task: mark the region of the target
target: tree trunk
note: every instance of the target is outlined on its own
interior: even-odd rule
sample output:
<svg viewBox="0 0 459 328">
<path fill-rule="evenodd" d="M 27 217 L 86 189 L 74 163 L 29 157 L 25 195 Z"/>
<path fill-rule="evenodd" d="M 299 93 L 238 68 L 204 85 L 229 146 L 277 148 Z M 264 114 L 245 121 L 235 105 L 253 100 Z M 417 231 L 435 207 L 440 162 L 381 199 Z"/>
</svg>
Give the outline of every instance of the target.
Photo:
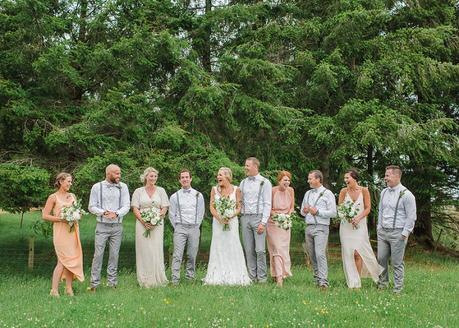
<svg viewBox="0 0 459 328">
<path fill-rule="evenodd" d="M 29 250 L 28 257 L 28 268 L 29 270 L 33 270 L 34 264 L 34 243 L 35 239 L 34 237 L 30 237 L 29 240 L 29 245 L 28 252 Z"/>
<path fill-rule="evenodd" d="M 210 44 L 211 30 L 210 26 L 205 26 L 205 31 L 203 51 L 202 58 L 202 64 L 204 68 L 207 72 L 211 72 L 211 46 Z M 212 0 L 206 0 L 205 5 L 205 13 L 206 15 L 211 13 L 212 7 Z"/>
<path fill-rule="evenodd" d="M 20 229 L 21 227 L 22 229 L 23 225 L 24 211 L 21 212 Z"/>
<path fill-rule="evenodd" d="M 417 218 L 413 234 L 418 242 L 430 248 L 434 248 L 434 240 L 432 230 L 432 208 L 431 191 L 432 185 L 430 177 L 433 175 L 429 171 L 436 172 L 433 168 L 430 170 L 420 165 L 415 167 L 414 172 L 416 186 L 415 191 L 417 214 Z"/>
<path fill-rule="evenodd" d="M 330 176 L 330 164 L 328 158 L 328 154 L 326 153 L 322 153 L 321 156 L 321 168 L 320 168 L 323 175 L 323 182 L 322 182 L 325 187 L 329 189 L 330 187 L 330 182 L 329 184 Z"/>
<path fill-rule="evenodd" d="M 87 17 L 88 1 L 86 0 L 81 0 L 80 3 L 80 7 L 79 26 L 79 32 L 78 39 L 79 41 L 84 43 L 86 39 L 86 21 Z"/>
<path fill-rule="evenodd" d="M 368 145 L 367 152 L 366 162 L 367 166 L 367 171 L 370 181 L 370 183 L 373 183 L 374 166 L 373 155 L 373 147 Z M 369 231 L 373 231 L 375 227 L 375 212 L 371 211 L 367 218 L 367 222 Z M 374 202 L 376 199 L 373 198 L 372 201 Z"/>
</svg>

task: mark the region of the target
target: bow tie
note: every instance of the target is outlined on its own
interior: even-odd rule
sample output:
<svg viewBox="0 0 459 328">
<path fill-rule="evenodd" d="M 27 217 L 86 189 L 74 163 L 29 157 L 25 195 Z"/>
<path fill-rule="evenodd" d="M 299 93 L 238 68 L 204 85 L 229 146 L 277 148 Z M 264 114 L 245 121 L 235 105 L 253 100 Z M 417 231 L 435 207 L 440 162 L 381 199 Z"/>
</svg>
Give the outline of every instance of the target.
<svg viewBox="0 0 459 328">
<path fill-rule="evenodd" d="M 121 189 L 121 188 L 120 184 L 117 184 L 107 183 L 107 188 L 111 189 L 112 188 L 116 188 Z"/>
<path fill-rule="evenodd" d="M 389 188 L 389 192 L 395 192 L 395 189 L 393 188 Z"/>
<path fill-rule="evenodd" d="M 255 181 L 256 177 L 254 176 L 249 176 L 248 179 L 250 181 Z"/>
<path fill-rule="evenodd" d="M 191 189 L 183 189 L 183 192 L 186 193 L 190 193 L 191 191 Z"/>
</svg>

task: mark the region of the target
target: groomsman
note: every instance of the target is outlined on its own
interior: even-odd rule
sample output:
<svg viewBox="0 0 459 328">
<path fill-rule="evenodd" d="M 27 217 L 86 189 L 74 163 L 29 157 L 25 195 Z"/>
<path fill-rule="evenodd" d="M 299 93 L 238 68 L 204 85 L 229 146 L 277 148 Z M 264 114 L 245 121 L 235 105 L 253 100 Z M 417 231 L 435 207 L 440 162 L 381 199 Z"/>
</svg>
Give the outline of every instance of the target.
<svg viewBox="0 0 459 328">
<path fill-rule="evenodd" d="M 183 169 L 179 175 L 179 181 L 182 188 L 175 193 L 170 198 L 169 218 L 174 230 L 173 242 L 174 246 L 172 266 L 172 283 L 178 286 L 180 279 L 180 270 L 185 246 L 187 246 L 187 252 L 186 279 L 191 280 L 195 278 L 196 264 L 196 258 L 199 246 L 200 228 L 205 212 L 205 207 L 203 195 L 198 191 L 191 187 L 192 178 L 190 170 Z"/>
<path fill-rule="evenodd" d="M 311 188 L 305 193 L 301 207 L 301 213 L 304 217 L 307 225 L 305 233 L 306 247 L 312 262 L 314 278 L 317 285 L 321 288 L 325 289 L 329 287 L 328 278 L 328 267 L 326 253 L 326 249 L 328 241 L 330 220 L 337 215 L 335 197 L 333 193 L 322 185 L 323 179 L 323 175 L 321 171 L 317 170 L 313 170 L 308 175 L 308 182 Z"/>
<path fill-rule="evenodd" d="M 247 176 L 240 184 L 240 189 L 242 193 L 241 225 L 242 229 L 242 237 L 249 275 L 252 281 L 257 281 L 262 283 L 267 281 L 266 252 L 265 237 L 266 239 L 266 225 L 270 216 L 271 209 L 272 185 L 270 181 L 259 174 L 260 161 L 254 157 L 250 157 L 245 162 L 245 172 Z"/>
<path fill-rule="evenodd" d="M 387 288 L 389 283 L 388 263 L 390 257 L 392 263 L 394 274 L 394 293 L 400 293 L 403 287 L 404 273 L 404 254 L 409 235 L 413 230 L 416 218 L 416 204 L 414 195 L 405 187 L 401 183 L 402 170 L 397 166 L 391 165 L 386 168 L 384 181 L 385 180 L 387 187 L 382 191 L 379 206 L 377 230 L 378 244 L 377 254 L 379 264 L 383 267 L 383 271 L 379 277 L 378 287 L 381 289 Z"/>
<path fill-rule="evenodd" d="M 97 216 L 97 221 L 95 235 L 95 250 L 91 268 L 91 277 L 89 290 L 94 292 L 100 284 L 104 251 L 108 241 L 109 246 L 109 256 L 107 270 L 108 287 L 116 288 L 117 284 L 117 273 L 119 253 L 122 237 L 123 226 L 122 225 L 123 217 L 129 212 L 130 206 L 130 197 L 127 185 L 120 181 L 121 177 L 121 170 L 119 166 L 111 164 L 106 167 L 106 179 L 93 185 L 91 190 L 88 209 L 93 214 Z"/>
</svg>

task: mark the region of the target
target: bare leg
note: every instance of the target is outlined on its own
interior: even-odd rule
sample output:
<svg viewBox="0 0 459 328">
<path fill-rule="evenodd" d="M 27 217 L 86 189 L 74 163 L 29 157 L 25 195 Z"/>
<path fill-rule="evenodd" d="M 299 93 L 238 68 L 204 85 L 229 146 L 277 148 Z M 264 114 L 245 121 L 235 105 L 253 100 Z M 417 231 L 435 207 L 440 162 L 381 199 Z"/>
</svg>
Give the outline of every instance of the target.
<svg viewBox="0 0 459 328">
<path fill-rule="evenodd" d="M 66 294 L 70 296 L 72 296 L 74 295 L 72 287 L 73 275 L 68 269 L 64 268 L 64 275 L 66 282 Z"/>
<path fill-rule="evenodd" d="M 363 261 L 361 257 L 357 251 L 355 249 L 354 254 L 354 259 L 357 270 L 359 274 L 360 277 L 362 269 L 363 263 Z"/>
<path fill-rule="evenodd" d="M 64 268 L 64 267 L 60 261 L 58 261 L 56 266 L 53 272 L 52 281 L 52 286 L 51 290 L 50 295 L 55 296 L 59 296 L 58 288 L 59 286 L 59 281 L 62 275 Z"/>
<path fill-rule="evenodd" d="M 283 285 L 283 278 L 281 275 L 276 277 L 277 287 L 282 287 Z"/>
</svg>

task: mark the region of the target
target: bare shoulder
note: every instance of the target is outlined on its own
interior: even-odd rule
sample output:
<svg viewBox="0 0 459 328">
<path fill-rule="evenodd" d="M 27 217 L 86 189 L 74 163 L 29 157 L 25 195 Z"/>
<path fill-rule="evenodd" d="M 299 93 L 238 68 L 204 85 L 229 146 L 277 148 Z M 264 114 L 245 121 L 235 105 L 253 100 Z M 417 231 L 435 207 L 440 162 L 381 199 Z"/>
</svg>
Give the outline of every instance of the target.
<svg viewBox="0 0 459 328">
<path fill-rule="evenodd" d="M 345 187 L 340 190 L 340 194 L 345 194 L 347 191 L 347 187 Z"/>
</svg>

